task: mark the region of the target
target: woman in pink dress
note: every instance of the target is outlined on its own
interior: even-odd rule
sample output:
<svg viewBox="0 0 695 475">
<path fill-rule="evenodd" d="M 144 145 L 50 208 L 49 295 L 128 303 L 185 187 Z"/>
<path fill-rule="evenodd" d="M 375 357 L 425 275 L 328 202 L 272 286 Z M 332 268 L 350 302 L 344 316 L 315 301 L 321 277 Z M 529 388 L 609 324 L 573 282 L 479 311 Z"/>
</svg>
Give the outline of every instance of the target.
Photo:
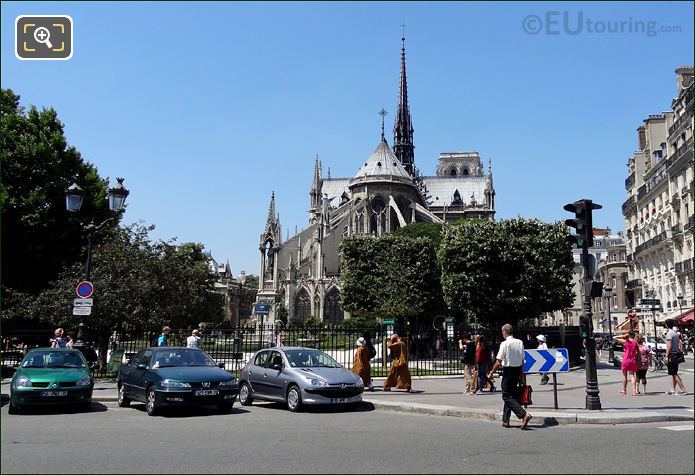
<svg viewBox="0 0 695 475">
<path fill-rule="evenodd" d="M 613 337 L 617 342 L 623 344 L 623 357 L 621 367 L 623 377 L 621 394 L 626 394 L 628 374 L 630 372 L 632 383 L 632 395 L 637 396 L 637 382 L 636 375 L 638 368 L 637 356 L 638 348 L 638 344 L 634 337 L 634 332 L 629 332 L 628 334 L 621 337 Z"/>
</svg>

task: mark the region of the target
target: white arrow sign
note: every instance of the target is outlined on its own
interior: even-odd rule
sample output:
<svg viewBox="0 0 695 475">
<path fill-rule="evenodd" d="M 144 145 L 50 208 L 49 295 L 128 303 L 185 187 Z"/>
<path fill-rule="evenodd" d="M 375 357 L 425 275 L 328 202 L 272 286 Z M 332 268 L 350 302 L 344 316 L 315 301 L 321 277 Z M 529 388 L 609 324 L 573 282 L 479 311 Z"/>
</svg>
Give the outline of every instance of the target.
<svg viewBox="0 0 695 475">
<path fill-rule="evenodd" d="M 569 368 L 568 351 L 564 348 L 555 348 L 546 350 L 525 350 L 524 361 L 524 373 L 545 373 L 568 372 Z"/>
<path fill-rule="evenodd" d="M 90 306 L 75 306 L 77 307 L 73 307 L 73 311 L 72 314 L 75 315 L 91 315 L 92 307 Z"/>
</svg>

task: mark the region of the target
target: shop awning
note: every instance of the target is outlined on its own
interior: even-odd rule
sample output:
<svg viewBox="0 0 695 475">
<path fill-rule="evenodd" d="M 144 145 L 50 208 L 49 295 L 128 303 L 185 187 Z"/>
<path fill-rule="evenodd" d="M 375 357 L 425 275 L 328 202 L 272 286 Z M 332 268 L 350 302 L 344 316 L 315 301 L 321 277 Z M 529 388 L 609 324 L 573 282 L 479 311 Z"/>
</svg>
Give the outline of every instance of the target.
<svg viewBox="0 0 695 475">
<path fill-rule="evenodd" d="M 692 310 L 682 315 L 678 320 L 678 324 L 682 325 L 687 324 L 693 323 L 694 318 L 694 314 L 693 310 Z"/>
</svg>

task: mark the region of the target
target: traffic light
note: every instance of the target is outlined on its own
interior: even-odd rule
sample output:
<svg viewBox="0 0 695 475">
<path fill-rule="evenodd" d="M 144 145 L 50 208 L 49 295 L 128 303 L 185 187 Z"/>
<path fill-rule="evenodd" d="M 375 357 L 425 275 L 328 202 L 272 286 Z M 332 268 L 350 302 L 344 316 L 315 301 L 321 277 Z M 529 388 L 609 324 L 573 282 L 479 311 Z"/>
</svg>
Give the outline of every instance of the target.
<svg viewBox="0 0 695 475">
<path fill-rule="evenodd" d="M 590 319 L 583 315 L 581 316 L 580 317 L 580 337 L 585 338 L 591 335 L 592 333 L 592 327 L 591 323 L 592 323 Z"/>
<path fill-rule="evenodd" d="M 575 219 L 566 219 L 565 224 L 568 226 L 576 229 L 576 233 L 567 237 L 567 240 L 577 245 L 578 248 L 588 248 L 593 246 L 593 234 L 592 211 L 595 209 L 602 209 L 601 205 L 594 203 L 588 199 L 582 199 L 564 206 L 564 210 L 575 213 Z"/>
</svg>

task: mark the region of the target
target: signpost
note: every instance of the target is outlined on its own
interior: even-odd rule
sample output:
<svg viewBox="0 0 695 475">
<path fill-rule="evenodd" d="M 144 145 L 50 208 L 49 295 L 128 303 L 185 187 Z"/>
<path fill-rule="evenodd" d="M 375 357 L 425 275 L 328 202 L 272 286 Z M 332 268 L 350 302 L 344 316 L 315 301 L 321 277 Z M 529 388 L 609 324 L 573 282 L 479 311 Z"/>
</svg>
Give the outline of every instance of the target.
<svg viewBox="0 0 695 475">
<path fill-rule="evenodd" d="M 640 300 L 640 305 L 643 315 L 645 315 L 647 311 L 651 310 L 653 318 L 653 321 L 655 344 L 656 345 L 657 339 L 656 310 L 663 311 L 660 299 L 652 298 L 644 298 Z M 650 297 L 653 297 L 654 293 L 653 291 L 647 291 L 650 293 Z M 644 327 L 646 334 L 646 321 Z M 659 348 L 655 345 L 655 349 Z"/>
<path fill-rule="evenodd" d="M 255 313 L 261 315 L 268 315 L 269 313 L 270 305 L 266 303 L 257 303 L 255 306 Z"/>
<path fill-rule="evenodd" d="M 559 372 L 569 372 L 569 361 L 567 348 L 554 348 L 543 350 L 525 350 L 524 359 L 524 373 L 552 373 L 553 377 L 554 408 L 558 410 L 557 389 L 557 379 L 556 374 Z"/>
<path fill-rule="evenodd" d="M 73 309 L 72 314 L 78 316 L 76 315 L 86 316 L 91 315 L 92 307 L 90 306 L 74 306 Z"/>
<path fill-rule="evenodd" d="M 94 289 L 93 284 L 89 281 L 82 281 L 77 285 L 76 289 L 76 295 L 81 298 L 88 298 L 92 296 Z"/>
<path fill-rule="evenodd" d="M 89 307 L 93 306 L 93 299 L 91 298 L 80 298 L 78 299 L 74 299 L 73 304 L 74 308 L 75 307 L 89 306 Z"/>
</svg>

